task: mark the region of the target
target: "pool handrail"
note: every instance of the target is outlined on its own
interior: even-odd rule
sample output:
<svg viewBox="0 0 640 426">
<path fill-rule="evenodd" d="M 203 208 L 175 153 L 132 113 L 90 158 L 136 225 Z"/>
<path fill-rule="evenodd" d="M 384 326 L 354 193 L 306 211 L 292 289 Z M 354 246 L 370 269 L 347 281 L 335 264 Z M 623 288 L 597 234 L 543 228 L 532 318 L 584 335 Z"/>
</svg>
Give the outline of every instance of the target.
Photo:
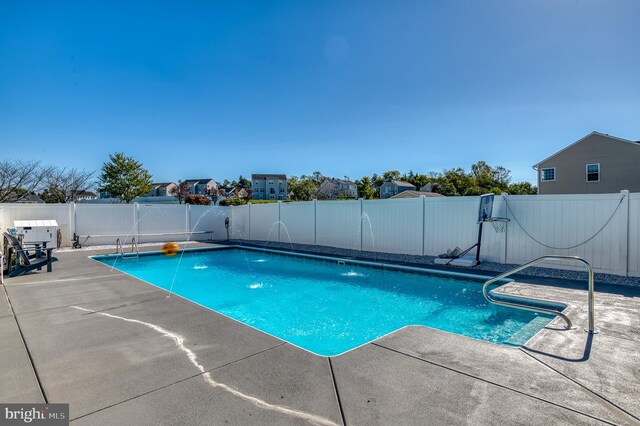
<svg viewBox="0 0 640 426">
<path fill-rule="evenodd" d="M 116 241 L 116 254 L 118 254 L 123 255 L 124 253 L 120 238 L 117 238 Z"/>
<path fill-rule="evenodd" d="M 132 237 L 131 244 L 131 252 L 132 254 L 135 250 L 136 256 L 137 257 L 139 257 L 139 251 L 137 243 L 135 237 Z"/>
<path fill-rule="evenodd" d="M 483 286 L 483 294 L 486 300 L 493 304 L 541 313 L 545 313 L 561 317 L 567 324 L 567 330 L 573 327 L 571 320 L 563 313 L 556 310 L 539 307 L 534 307 L 513 302 L 503 301 L 492 298 L 488 289 L 490 285 L 511 275 L 547 260 L 573 261 L 582 263 L 588 271 L 588 328 L 587 332 L 594 335 L 596 332 L 594 322 L 594 275 L 592 266 L 583 258 L 576 256 L 546 255 L 533 260 L 508 271 L 486 281 Z M 527 299 L 542 302 L 546 302 L 538 299 Z"/>
</svg>

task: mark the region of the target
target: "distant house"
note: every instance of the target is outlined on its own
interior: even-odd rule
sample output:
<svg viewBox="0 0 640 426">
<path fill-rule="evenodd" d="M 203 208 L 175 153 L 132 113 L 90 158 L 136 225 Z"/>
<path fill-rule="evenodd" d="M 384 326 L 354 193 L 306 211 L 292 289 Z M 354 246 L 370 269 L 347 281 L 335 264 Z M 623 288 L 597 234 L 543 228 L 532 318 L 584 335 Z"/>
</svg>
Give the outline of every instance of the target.
<svg viewBox="0 0 640 426">
<path fill-rule="evenodd" d="M 195 179 L 189 180 L 184 181 L 188 184 L 190 194 L 209 194 L 218 189 L 218 185 L 216 183 L 213 179 Z"/>
<path fill-rule="evenodd" d="M 407 198 L 417 198 L 421 196 L 430 197 L 443 197 L 445 196 L 441 194 L 428 191 L 419 191 L 407 190 L 399 193 L 389 198 L 392 198 L 390 199 Z"/>
<path fill-rule="evenodd" d="M 389 198 L 400 193 L 404 191 L 411 190 L 415 191 L 417 187 L 407 182 L 396 180 L 391 180 L 383 183 L 380 188 L 380 198 L 384 199 Z"/>
<path fill-rule="evenodd" d="M 358 197 L 356 184 L 352 181 L 336 179 L 325 179 L 319 187 L 316 193 L 316 199 L 356 198 Z"/>
<path fill-rule="evenodd" d="M 234 189 L 234 195 L 241 198 L 246 198 L 248 195 L 248 191 L 244 188 L 239 187 Z"/>
<path fill-rule="evenodd" d="M 433 186 L 433 184 L 432 183 L 428 183 L 421 187 L 420 190 L 422 192 L 432 192 Z"/>
<path fill-rule="evenodd" d="M 631 192 L 640 192 L 640 141 L 632 141 L 597 132 L 593 132 L 538 163 L 532 167 L 537 171 L 538 194 L 579 194 L 614 193 L 625 189 Z"/>
<path fill-rule="evenodd" d="M 219 187 L 219 195 L 222 196 L 226 197 L 231 196 L 234 191 L 235 193 L 235 189 L 233 186 L 227 185 L 228 186 L 223 186 Z"/>
<path fill-rule="evenodd" d="M 252 188 L 253 192 L 252 199 L 257 200 L 286 200 L 288 196 L 287 183 L 286 175 L 282 174 L 252 174 Z"/>
<path fill-rule="evenodd" d="M 178 185 L 173 182 L 168 182 L 164 183 L 153 183 L 151 192 L 149 196 L 158 196 L 156 197 L 165 196 L 172 196 L 174 191 L 178 189 Z"/>
<path fill-rule="evenodd" d="M 89 191 L 78 191 L 74 196 L 74 201 L 79 201 L 94 200 L 98 198 L 98 195 L 93 192 Z"/>
<path fill-rule="evenodd" d="M 8 201 L 11 202 L 29 204 L 34 204 L 45 203 L 45 202 L 42 198 L 37 195 L 33 194 L 27 194 L 27 195 L 20 197 L 15 197 L 18 198 L 14 201 Z"/>
</svg>

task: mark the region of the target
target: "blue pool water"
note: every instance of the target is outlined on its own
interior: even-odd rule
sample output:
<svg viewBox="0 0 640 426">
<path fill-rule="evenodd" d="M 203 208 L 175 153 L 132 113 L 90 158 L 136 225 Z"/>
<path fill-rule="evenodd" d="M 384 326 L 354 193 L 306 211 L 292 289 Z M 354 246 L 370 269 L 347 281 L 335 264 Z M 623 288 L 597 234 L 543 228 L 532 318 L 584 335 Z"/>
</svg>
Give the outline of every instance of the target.
<svg viewBox="0 0 640 426">
<path fill-rule="evenodd" d="M 186 251 L 183 256 L 168 257 L 161 255 L 142 256 L 138 259 L 116 259 L 112 257 L 95 257 L 100 261 L 164 289 L 170 289 L 175 276 L 172 292 L 204 306 L 320 355 L 328 356 L 340 354 L 407 325 L 423 325 L 486 341 L 520 346 L 547 324 L 552 317 L 488 304 L 482 296 L 481 283 L 447 276 L 405 272 L 357 265 L 340 265 L 335 262 L 235 248 L 203 251 Z"/>
</svg>

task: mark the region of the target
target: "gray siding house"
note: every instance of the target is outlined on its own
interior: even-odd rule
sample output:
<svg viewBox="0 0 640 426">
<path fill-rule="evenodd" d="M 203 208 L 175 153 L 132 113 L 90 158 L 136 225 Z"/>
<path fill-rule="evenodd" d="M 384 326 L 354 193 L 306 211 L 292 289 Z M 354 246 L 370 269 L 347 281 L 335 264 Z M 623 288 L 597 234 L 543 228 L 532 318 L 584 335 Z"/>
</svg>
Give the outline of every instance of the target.
<svg viewBox="0 0 640 426">
<path fill-rule="evenodd" d="M 173 182 L 168 182 L 164 183 L 153 183 L 151 193 L 148 195 L 153 196 L 171 196 L 174 190 L 175 190 L 179 187 Z"/>
<path fill-rule="evenodd" d="M 189 187 L 190 194 L 197 194 L 204 195 L 212 193 L 213 191 L 217 191 L 218 187 L 216 183 L 213 179 L 195 179 L 191 180 L 186 180 Z"/>
<path fill-rule="evenodd" d="M 613 193 L 626 189 L 632 192 L 640 192 L 640 142 L 622 139 L 597 132 L 593 132 L 533 166 L 537 172 L 538 194 L 580 194 Z"/>
<path fill-rule="evenodd" d="M 404 191 L 410 190 L 415 191 L 417 187 L 407 182 L 395 180 L 391 180 L 383 183 L 380 188 L 380 198 L 384 199 L 389 198 L 400 193 Z"/>
<path fill-rule="evenodd" d="M 259 200 L 286 200 L 288 196 L 287 177 L 283 174 L 252 174 L 252 191 L 253 189 L 252 199 Z"/>
<path fill-rule="evenodd" d="M 336 179 L 325 179 L 321 184 L 316 193 L 316 198 L 321 199 L 354 198 L 358 197 L 356 184 L 351 181 Z"/>
</svg>

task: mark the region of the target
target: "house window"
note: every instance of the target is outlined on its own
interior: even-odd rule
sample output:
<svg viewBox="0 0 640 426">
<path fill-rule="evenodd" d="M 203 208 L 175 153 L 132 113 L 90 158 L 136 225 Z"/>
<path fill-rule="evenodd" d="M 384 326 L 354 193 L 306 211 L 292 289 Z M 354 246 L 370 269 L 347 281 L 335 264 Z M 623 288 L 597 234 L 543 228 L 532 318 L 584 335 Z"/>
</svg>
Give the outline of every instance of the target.
<svg viewBox="0 0 640 426">
<path fill-rule="evenodd" d="M 273 181 L 269 181 L 268 183 L 269 185 L 273 185 L 275 183 Z"/>
<path fill-rule="evenodd" d="M 271 187 L 269 193 L 271 194 L 275 194 L 275 188 Z"/>
<path fill-rule="evenodd" d="M 596 182 L 600 181 L 600 165 L 598 164 L 587 164 L 586 167 L 586 181 L 589 182 Z"/>
<path fill-rule="evenodd" d="M 555 181 L 555 168 L 544 168 L 542 169 L 541 170 L 541 181 Z"/>
</svg>

